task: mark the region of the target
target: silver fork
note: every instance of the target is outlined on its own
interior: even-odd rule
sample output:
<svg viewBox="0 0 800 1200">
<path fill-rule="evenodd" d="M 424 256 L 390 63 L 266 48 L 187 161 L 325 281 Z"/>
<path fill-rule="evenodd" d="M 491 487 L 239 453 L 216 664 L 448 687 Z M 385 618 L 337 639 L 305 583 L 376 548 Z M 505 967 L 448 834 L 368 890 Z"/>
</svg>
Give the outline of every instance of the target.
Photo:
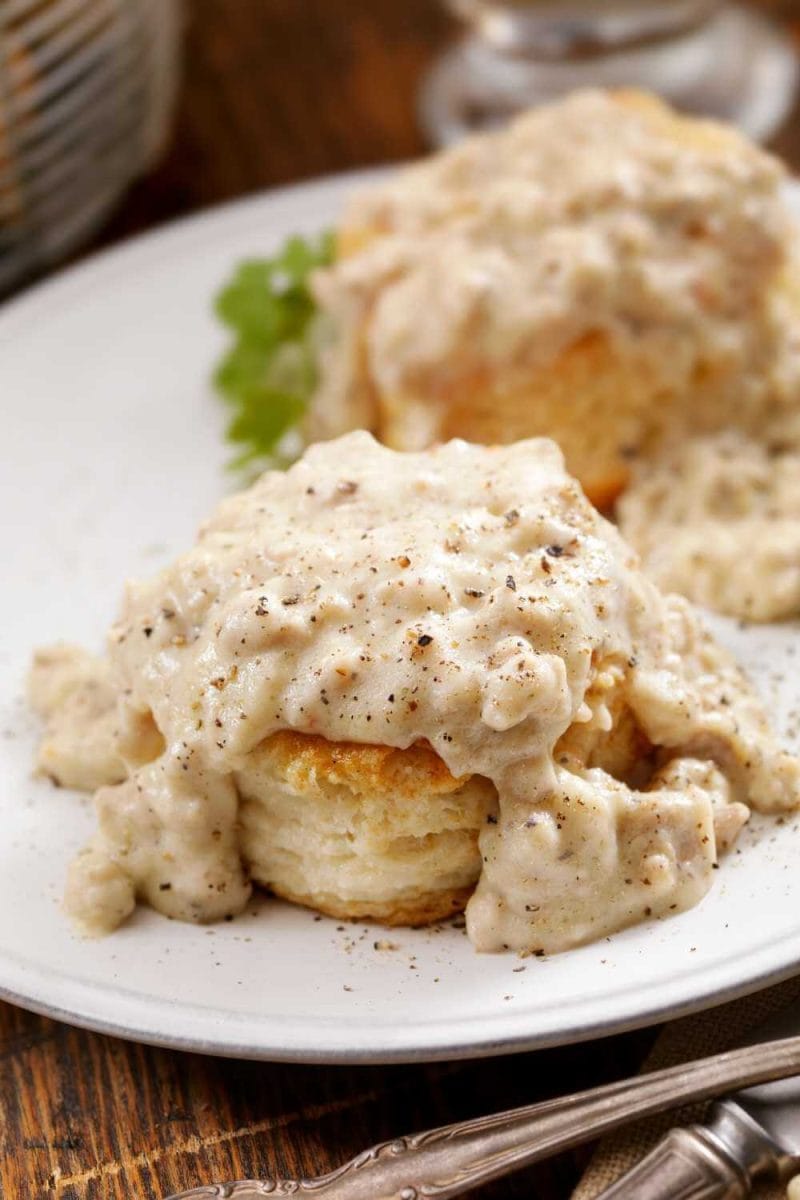
<svg viewBox="0 0 800 1200">
<path fill-rule="evenodd" d="M 506 1112 L 454 1124 L 375 1145 L 325 1176 L 297 1180 L 263 1179 L 203 1186 L 171 1197 L 167 1200 L 255 1200 L 306 1193 L 329 1200 L 447 1200 L 486 1182 L 615 1129 L 632 1120 L 759 1083 L 763 1083 L 800 1073 L 800 1036 L 732 1050 L 697 1061 Z"/>
</svg>

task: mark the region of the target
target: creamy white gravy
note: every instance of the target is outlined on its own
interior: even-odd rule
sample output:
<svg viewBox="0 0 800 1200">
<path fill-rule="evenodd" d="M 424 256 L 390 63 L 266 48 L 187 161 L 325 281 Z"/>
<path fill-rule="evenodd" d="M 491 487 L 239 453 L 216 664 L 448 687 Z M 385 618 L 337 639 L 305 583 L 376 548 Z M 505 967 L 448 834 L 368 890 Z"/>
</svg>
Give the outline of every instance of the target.
<svg viewBox="0 0 800 1200">
<path fill-rule="evenodd" d="M 688 907 L 709 887 L 718 850 L 733 838 L 750 805 L 769 812 L 792 808 L 798 801 L 798 763 L 776 747 L 760 706 L 734 662 L 706 635 L 686 601 L 662 595 L 641 575 L 632 552 L 566 474 L 558 448 L 546 439 L 487 449 L 456 441 L 422 454 L 398 454 L 359 432 L 311 449 L 288 473 L 268 472 L 248 491 L 225 500 L 202 530 L 196 546 L 151 581 L 130 584 L 107 649 L 117 701 L 115 752 L 127 764 L 127 780 L 97 792 L 98 837 L 72 871 L 68 906 L 86 929 L 112 928 L 140 898 L 180 919 L 211 920 L 242 909 L 249 891 L 238 842 L 236 774 L 262 739 L 288 728 L 334 740 L 407 747 L 425 738 L 456 776 L 485 775 L 498 789 L 500 817 L 481 834 L 482 874 L 467 913 L 469 935 L 479 949 L 559 950 L 640 919 Z M 608 748 L 627 731 L 648 747 L 647 757 L 618 779 L 597 764 L 614 758 Z"/>
<path fill-rule="evenodd" d="M 643 464 L 617 506 L 621 529 L 642 555 L 644 569 L 663 588 L 678 591 L 717 611 L 758 621 L 780 620 L 800 614 L 800 449 L 771 448 L 734 431 L 684 441 L 653 462 Z"/>
<path fill-rule="evenodd" d="M 780 194 L 783 167 L 732 130 L 699 121 L 677 127 L 670 114 L 647 98 L 625 105 L 609 92 L 588 90 L 527 113 L 500 132 L 476 137 L 407 169 L 356 197 L 345 212 L 342 228 L 379 234 L 316 277 L 317 298 L 337 330 L 311 417 L 313 436 L 336 434 L 371 421 L 369 389 L 358 383 L 361 373 L 384 394 L 435 397 L 436 380 L 487 375 L 511 389 L 530 376 L 531 365 L 550 363 L 589 332 L 611 336 L 617 351 L 647 363 L 672 394 L 683 394 L 699 370 L 721 372 L 739 407 L 763 405 L 763 388 L 756 385 L 766 369 L 772 332 L 762 296 L 783 259 L 790 221 Z M 419 446 L 435 432 L 437 415 L 419 410 Z"/>
<path fill-rule="evenodd" d="M 352 200 L 341 225 L 366 241 L 316 278 L 317 299 L 336 330 L 309 423 L 313 436 L 329 436 L 357 426 L 377 428 L 375 395 L 388 396 L 408 415 L 402 426 L 408 447 L 421 447 L 439 439 L 438 395 L 458 380 L 487 379 L 496 393 L 523 386 L 534 365 L 554 363 L 562 350 L 599 331 L 610 338 L 616 354 L 636 357 L 649 389 L 663 387 L 664 405 L 653 404 L 633 493 L 621 506 L 622 527 L 658 581 L 720 611 L 760 620 L 797 614 L 800 531 L 792 457 L 784 459 L 780 477 L 765 485 L 767 444 L 800 449 L 800 301 L 797 233 L 782 195 L 782 165 L 731 129 L 700 121 L 679 123 L 646 97 L 627 104 L 605 91 L 584 91 L 526 114 L 498 133 L 474 138 L 403 171 Z M 702 442 L 675 453 L 676 440 L 731 425 L 752 438 Z M 735 520 L 714 498 L 720 489 L 737 495 Z"/>
</svg>

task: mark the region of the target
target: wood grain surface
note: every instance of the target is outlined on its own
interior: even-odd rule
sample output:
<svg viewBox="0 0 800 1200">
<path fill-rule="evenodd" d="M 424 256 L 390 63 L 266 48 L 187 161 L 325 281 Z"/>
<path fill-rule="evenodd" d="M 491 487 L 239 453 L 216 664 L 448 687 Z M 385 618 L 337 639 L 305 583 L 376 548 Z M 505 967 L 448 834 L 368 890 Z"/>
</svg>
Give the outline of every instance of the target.
<svg viewBox="0 0 800 1200">
<path fill-rule="evenodd" d="M 155 1200 L 198 1183 L 271 1174 L 290 1177 L 325 1172 L 376 1141 L 572 1090 L 633 1071 L 651 1035 L 639 1033 L 580 1047 L 472 1063 L 362 1068 L 293 1066 L 234 1062 L 137 1046 L 76 1030 L 4 1005 L 0 1019 L 0 1111 L 0 1192 L 5 1200 L 56 1197 L 60 1200 Z M 576 1158 L 566 1155 L 483 1190 L 484 1197 L 565 1197 L 577 1175 Z"/>
<path fill-rule="evenodd" d="M 76 1030 L 6 1005 L 0 1005 L 0 1196 L 5 1200 L 152 1200 L 203 1182 L 272 1173 L 291 1176 L 323 1172 L 377 1140 L 598 1083 L 634 1070 L 653 1034 L 643 1031 L 574 1047 L 482 1062 L 384 1068 L 298 1067 L 224 1061 L 142 1047 Z M 415 119 L 414 98 L 421 74 L 453 29 L 437 0 L 188 0 L 184 84 L 171 144 L 158 170 L 135 187 L 95 244 L 102 245 L 195 209 L 275 184 L 366 164 L 410 158 L 424 149 Z M 484 1190 L 481 1197 L 565 1198 L 578 1175 L 580 1158 L 569 1154 Z M 800 121 L 796 112 L 775 143 L 794 164 L 800 167 Z M 800 16 L 794 2 L 767 5 L 793 24 L 800 37 Z"/>
</svg>

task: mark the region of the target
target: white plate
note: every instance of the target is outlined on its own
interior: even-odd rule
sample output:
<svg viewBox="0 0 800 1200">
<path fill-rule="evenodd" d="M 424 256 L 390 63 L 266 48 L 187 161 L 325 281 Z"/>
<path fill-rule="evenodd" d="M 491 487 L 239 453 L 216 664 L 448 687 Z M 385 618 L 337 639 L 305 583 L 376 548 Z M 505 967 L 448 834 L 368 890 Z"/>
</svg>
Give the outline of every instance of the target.
<svg viewBox="0 0 800 1200">
<path fill-rule="evenodd" d="M 643 925 L 598 944 L 548 959 L 476 955 L 460 930 L 391 932 L 332 921 L 265 899 L 236 921 L 209 929 L 173 923 L 144 910 L 114 936 L 95 942 L 74 938 L 59 907 L 67 861 L 88 835 L 93 822 L 88 801 L 29 778 L 35 730 L 21 697 L 31 647 L 61 637 L 98 647 L 127 575 L 151 572 L 190 541 L 197 524 L 227 486 L 220 406 L 207 387 L 208 372 L 225 339 L 211 316 L 210 298 L 239 258 L 270 251 L 289 231 L 312 231 L 331 223 L 352 176 L 267 195 L 204 215 L 120 248 L 39 287 L 0 312 L 0 385 L 3 463 L 0 484 L 4 569 L 0 621 L 0 994 L 17 1003 L 92 1028 L 155 1043 L 245 1057 L 310 1061 L 388 1061 L 472 1056 L 589 1038 L 713 1004 L 790 975 L 800 960 L 800 875 L 796 850 L 799 820 L 751 831 L 718 873 L 713 891 L 697 909 L 668 921 Z M 781 725 L 789 727 L 797 697 L 796 630 L 787 627 L 744 632 L 718 621 L 724 635 L 750 663 Z M 375 949 L 375 941 L 388 936 L 397 949 Z"/>
</svg>

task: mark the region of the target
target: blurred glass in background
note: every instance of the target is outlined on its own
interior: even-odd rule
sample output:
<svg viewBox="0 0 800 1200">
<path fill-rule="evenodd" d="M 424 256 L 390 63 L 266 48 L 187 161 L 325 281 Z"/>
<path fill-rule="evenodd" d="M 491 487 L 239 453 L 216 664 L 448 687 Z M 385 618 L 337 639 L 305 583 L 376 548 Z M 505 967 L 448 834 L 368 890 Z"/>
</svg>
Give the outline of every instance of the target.
<svg viewBox="0 0 800 1200">
<path fill-rule="evenodd" d="M 152 164 L 165 139 L 177 84 L 180 23 L 179 0 L 0 0 L 0 294 L 65 257 L 97 228 L 132 181 Z"/>
<path fill-rule="evenodd" d="M 466 25 L 465 35 L 432 69 L 421 91 L 420 112 L 425 132 L 434 145 L 447 144 L 472 131 L 496 125 L 519 110 L 559 96 L 576 87 L 596 85 L 642 87 L 657 92 L 681 109 L 733 121 L 758 141 L 770 137 L 787 114 L 797 82 L 798 62 L 788 38 L 763 16 L 747 6 L 711 0 L 463 0 L 441 0 Z"/>
</svg>

